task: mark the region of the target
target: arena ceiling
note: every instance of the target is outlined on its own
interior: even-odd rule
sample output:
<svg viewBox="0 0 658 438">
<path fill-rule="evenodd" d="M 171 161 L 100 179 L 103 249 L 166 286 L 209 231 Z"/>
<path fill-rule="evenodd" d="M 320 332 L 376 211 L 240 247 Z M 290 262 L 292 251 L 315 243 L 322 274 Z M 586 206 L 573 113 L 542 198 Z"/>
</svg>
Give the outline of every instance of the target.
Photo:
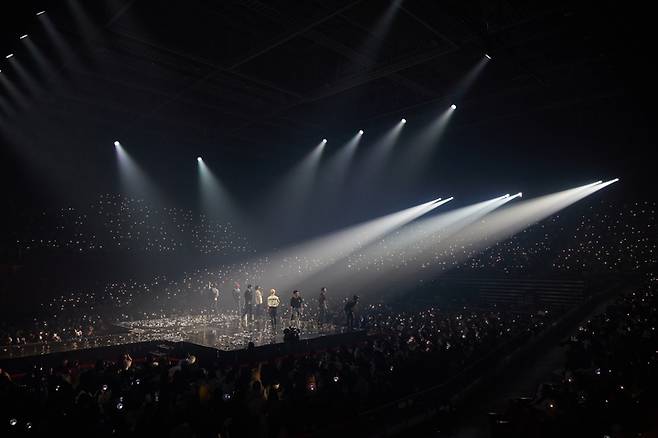
<svg viewBox="0 0 658 438">
<path fill-rule="evenodd" d="M 494 60 L 460 104 L 462 111 L 455 130 L 535 111 L 596 103 L 625 92 L 624 72 L 619 69 L 627 55 L 623 38 L 608 31 L 624 19 L 616 14 L 616 4 L 605 3 L 595 8 L 581 2 L 467 1 L 300 1 L 121 0 L 86 2 L 66 1 L 55 2 L 21 2 L 20 8 L 5 16 L 0 45 L 5 53 L 13 53 L 38 84 L 40 90 L 30 103 L 54 118 L 76 117 L 82 123 L 100 124 L 120 133 L 137 129 L 156 132 L 174 126 L 181 137 L 193 141 L 221 142 L 243 152 L 267 156 L 268 139 L 277 138 L 277 144 L 303 144 L 326 135 L 332 129 L 351 130 L 384 120 L 397 120 L 451 102 L 455 86 L 486 52 Z M 63 56 L 34 14 L 43 8 L 74 56 Z M 27 33 L 56 71 L 43 73 L 17 37 Z M 398 4 L 389 27 L 381 23 L 392 4 Z M 15 72 L 3 64 L 3 73 L 18 83 Z M 629 30 L 617 25 L 619 34 Z"/>
</svg>

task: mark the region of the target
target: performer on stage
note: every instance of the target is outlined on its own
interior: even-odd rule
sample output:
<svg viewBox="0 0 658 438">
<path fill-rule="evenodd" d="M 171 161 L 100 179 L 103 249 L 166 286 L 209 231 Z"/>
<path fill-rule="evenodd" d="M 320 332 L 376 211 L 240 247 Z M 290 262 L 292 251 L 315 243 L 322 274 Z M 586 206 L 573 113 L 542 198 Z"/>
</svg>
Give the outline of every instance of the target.
<svg viewBox="0 0 658 438">
<path fill-rule="evenodd" d="M 301 317 L 302 303 L 303 301 L 298 290 L 294 290 L 290 302 L 291 313 L 290 322 L 291 326 L 293 325 L 293 321 L 295 321 L 295 327 L 300 328 Z"/>
<path fill-rule="evenodd" d="M 219 314 L 220 295 L 220 291 L 217 287 L 216 285 L 212 285 L 209 281 L 208 285 L 210 290 L 211 310 L 214 314 Z"/>
<path fill-rule="evenodd" d="M 269 314 L 272 331 L 276 334 L 277 326 L 277 310 L 280 304 L 280 298 L 276 295 L 276 291 L 273 287 L 270 291 L 270 294 L 267 299 L 268 312 Z"/>
<path fill-rule="evenodd" d="M 355 295 L 345 303 L 344 309 L 346 316 L 346 320 L 347 326 L 350 330 L 354 328 L 354 309 L 358 302 L 359 298 L 357 295 Z"/>
<path fill-rule="evenodd" d="M 240 284 L 238 282 L 234 282 L 234 287 L 232 293 L 238 317 L 242 316 L 242 309 L 241 304 L 242 296 L 240 288 Z"/>
<path fill-rule="evenodd" d="M 322 286 L 318 300 L 318 324 L 320 327 L 326 322 L 327 316 L 328 305 L 326 293 L 327 293 L 327 288 Z"/>
<path fill-rule="evenodd" d="M 253 307 L 254 293 L 251 284 L 248 284 L 244 294 L 243 314 L 242 314 L 244 322 L 245 327 L 251 322 L 253 322 Z"/>
<path fill-rule="evenodd" d="M 262 292 L 261 287 L 257 285 L 254 292 L 254 316 L 259 322 L 262 317 L 263 309 L 263 296 Z"/>
</svg>

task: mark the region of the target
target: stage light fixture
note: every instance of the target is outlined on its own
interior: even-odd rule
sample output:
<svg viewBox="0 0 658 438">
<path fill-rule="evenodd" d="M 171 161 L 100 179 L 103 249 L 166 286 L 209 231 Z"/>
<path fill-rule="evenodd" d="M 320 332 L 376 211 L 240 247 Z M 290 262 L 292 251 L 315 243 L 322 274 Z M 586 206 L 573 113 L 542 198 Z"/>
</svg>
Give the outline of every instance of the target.
<svg viewBox="0 0 658 438">
<path fill-rule="evenodd" d="M 114 145 L 115 147 L 119 147 L 121 146 L 119 141 L 114 141 Z"/>
<path fill-rule="evenodd" d="M 28 36 L 29 35 L 25 34 L 21 36 L 20 37 L 19 39 L 21 40 L 27 38 Z"/>
<path fill-rule="evenodd" d="M 322 138 L 322 143 L 327 143 L 327 139 L 325 137 L 323 140 Z"/>
<path fill-rule="evenodd" d="M 37 13 L 36 12 L 36 16 L 39 16 L 45 13 L 45 10 L 43 10 Z"/>
<path fill-rule="evenodd" d="M 197 159 L 198 162 L 202 162 L 203 161 L 201 156 L 198 156 Z"/>
<path fill-rule="evenodd" d="M 8 59 L 12 58 L 14 55 L 15 54 L 11 53 L 9 54 L 4 58 Z"/>
<path fill-rule="evenodd" d="M 453 110 L 454 110 L 458 107 L 454 104 L 453 104 L 449 107 Z"/>
<path fill-rule="evenodd" d="M 490 60 L 493 58 L 489 55 L 487 54 L 486 54 L 485 53 L 485 57 Z"/>
<path fill-rule="evenodd" d="M 401 121 L 402 124 L 406 124 L 406 122 L 407 122 L 405 118 L 402 118 Z"/>
<path fill-rule="evenodd" d="M 359 135 L 363 135 L 364 133 L 364 131 L 363 130 L 359 130 L 358 133 Z"/>
</svg>

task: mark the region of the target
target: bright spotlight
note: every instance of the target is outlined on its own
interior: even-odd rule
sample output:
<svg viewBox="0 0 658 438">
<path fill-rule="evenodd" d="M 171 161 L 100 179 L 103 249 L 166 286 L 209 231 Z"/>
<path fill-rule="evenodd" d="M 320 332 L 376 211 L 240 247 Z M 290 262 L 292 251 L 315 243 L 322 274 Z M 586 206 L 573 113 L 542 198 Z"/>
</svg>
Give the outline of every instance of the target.
<svg viewBox="0 0 658 438">
<path fill-rule="evenodd" d="M 114 146 L 116 147 L 120 147 L 120 142 L 118 141 L 114 141 Z"/>
<path fill-rule="evenodd" d="M 453 104 L 449 107 L 453 110 L 455 110 L 457 108 L 455 104 Z"/>
<path fill-rule="evenodd" d="M 15 54 L 11 53 L 9 54 L 4 58 L 8 59 L 12 58 L 14 55 Z"/>
<path fill-rule="evenodd" d="M 486 54 L 485 53 L 485 57 L 490 60 L 493 58 L 489 55 L 487 54 Z"/>
<path fill-rule="evenodd" d="M 29 35 L 25 34 L 21 36 L 20 37 L 19 39 L 21 40 L 27 38 L 28 36 Z"/>
<path fill-rule="evenodd" d="M 202 157 L 198 156 L 197 159 L 198 162 L 202 162 L 202 160 L 203 162 Z"/>
<path fill-rule="evenodd" d="M 504 194 L 504 198 L 506 198 L 510 197 L 510 194 L 506 194 L 505 196 Z"/>
<path fill-rule="evenodd" d="M 359 130 L 358 133 L 359 135 L 363 135 L 364 133 L 364 131 L 363 130 Z"/>
<path fill-rule="evenodd" d="M 325 137 L 323 140 L 322 138 L 322 143 L 326 143 L 325 144 L 327 143 L 327 139 Z"/>
<path fill-rule="evenodd" d="M 402 118 L 401 121 L 402 124 L 405 124 L 407 122 L 405 118 Z"/>
<path fill-rule="evenodd" d="M 39 16 L 45 13 L 45 10 L 43 10 L 37 13 L 36 12 L 36 16 Z"/>
<path fill-rule="evenodd" d="M 518 198 L 519 197 L 523 197 L 523 193 L 522 192 L 518 192 L 520 193 L 517 193 Z"/>
<path fill-rule="evenodd" d="M 619 178 L 616 178 L 612 180 L 609 182 L 614 183 L 619 181 Z"/>
</svg>

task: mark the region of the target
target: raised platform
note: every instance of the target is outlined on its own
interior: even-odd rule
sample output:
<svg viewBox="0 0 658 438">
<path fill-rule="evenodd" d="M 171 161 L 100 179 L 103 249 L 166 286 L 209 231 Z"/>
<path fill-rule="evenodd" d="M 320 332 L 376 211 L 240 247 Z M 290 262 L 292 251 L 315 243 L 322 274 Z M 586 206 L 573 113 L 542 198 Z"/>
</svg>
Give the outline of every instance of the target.
<svg viewBox="0 0 658 438">
<path fill-rule="evenodd" d="M 132 321 L 117 324 L 118 333 L 96 336 L 73 341 L 32 344 L 17 346 L 5 346 L 0 349 L 0 363 L 6 364 L 17 359 L 25 359 L 17 362 L 36 362 L 48 358 L 47 362 L 70 358 L 81 358 L 86 361 L 94 358 L 115 359 L 122 351 L 131 351 L 138 346 L 166 351 L 185 344 L 187 350 L 194 349 L 219 356 L 231 353 L 244 352 L 251 341 L 259 354 L 270 354 L 272 347 L 280 348 L 284 344 L 283 331 L 289 324 L 288 320 L 280 320 L 278 331 L 274 334 L 264 319 L 258 320 L 243 328 L 235 315 L 191 315 L 189 316 Z M 298 344 L 314 348 L 325 345 L 329 346 L 346 339 L 353 339 L 356 335 L 365 337 L 365 332 L 348 332 L 331 324 L 319 325 L 314 321 L 301 321 L 300 325 L 301 335 Z"/>
</svg>

